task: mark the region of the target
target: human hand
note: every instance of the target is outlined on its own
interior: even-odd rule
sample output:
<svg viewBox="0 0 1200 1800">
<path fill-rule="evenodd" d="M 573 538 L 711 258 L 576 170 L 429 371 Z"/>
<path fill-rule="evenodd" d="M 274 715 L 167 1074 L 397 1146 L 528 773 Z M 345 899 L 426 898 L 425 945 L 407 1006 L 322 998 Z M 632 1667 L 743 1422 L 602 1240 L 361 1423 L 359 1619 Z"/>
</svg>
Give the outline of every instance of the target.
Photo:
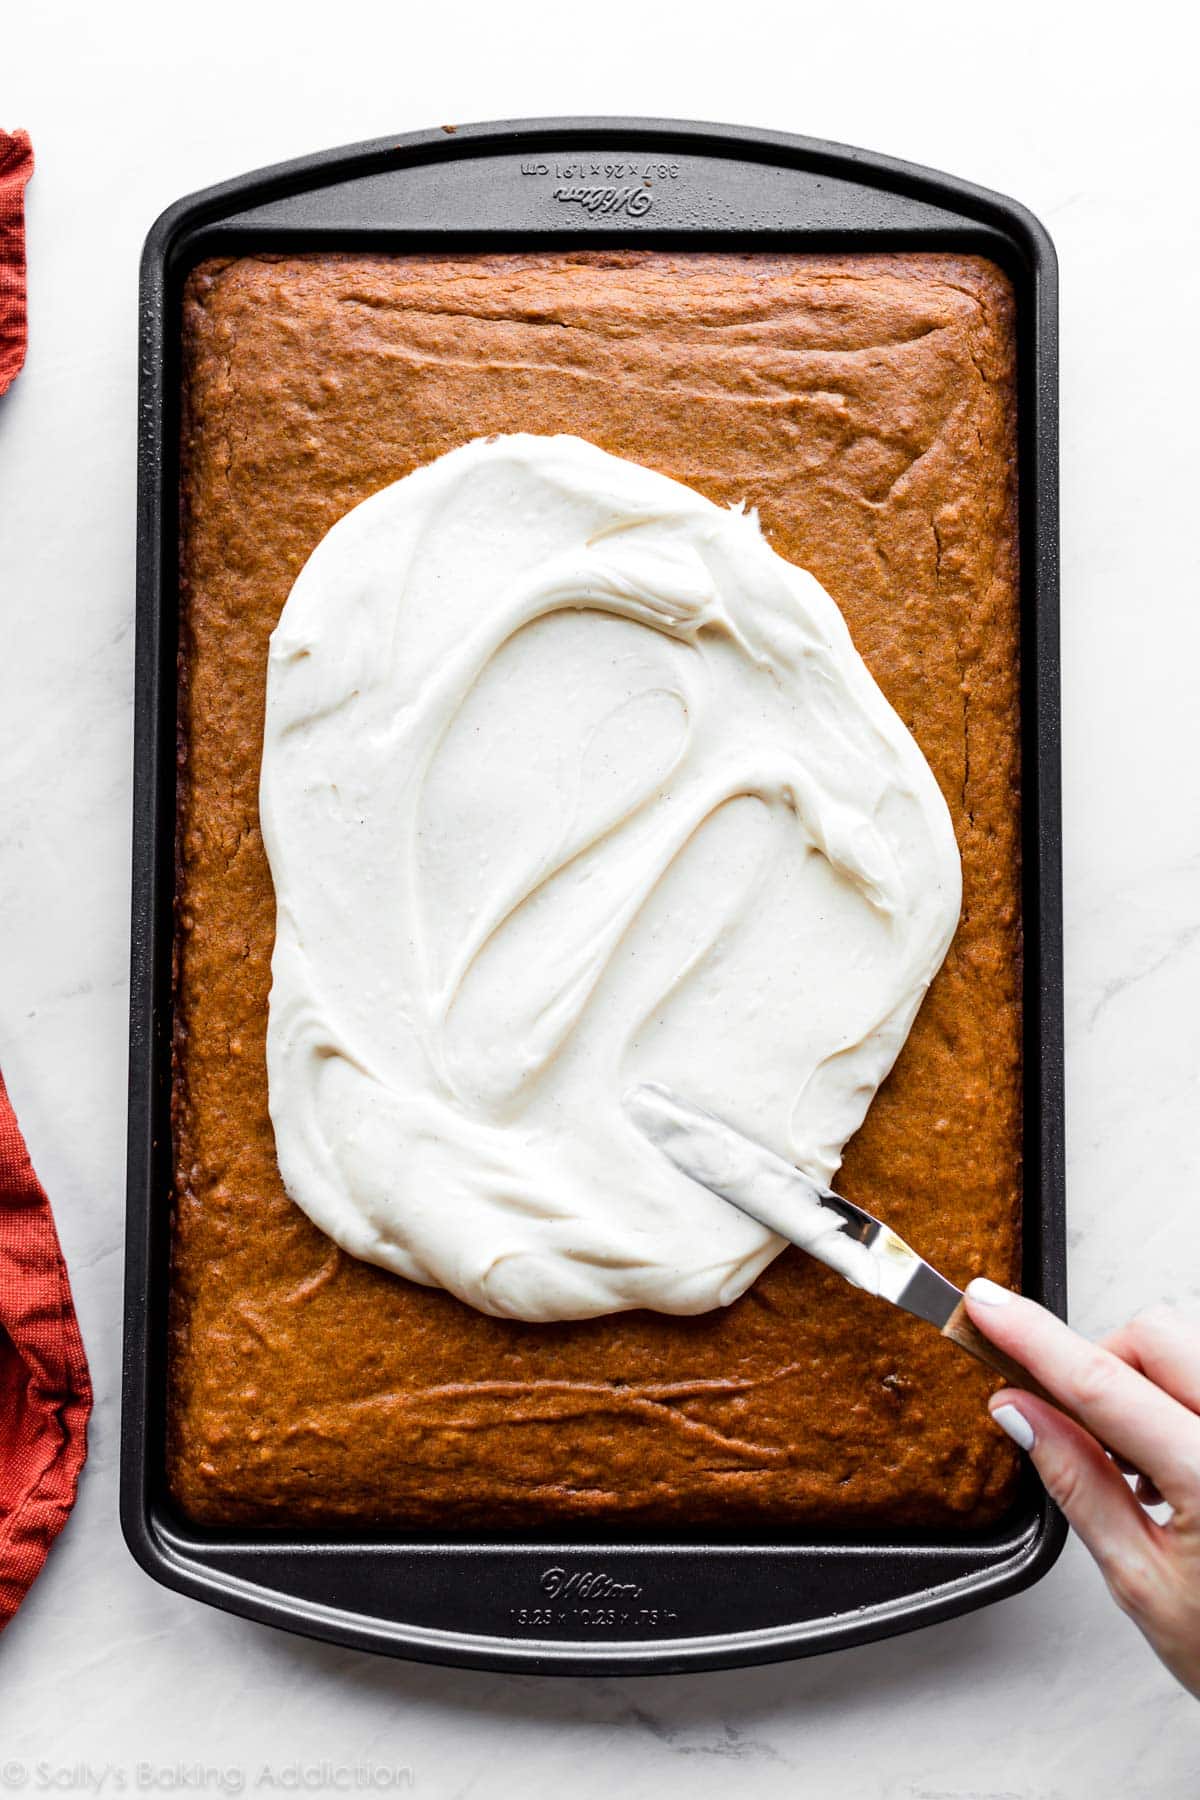
<svg viewBox="0 0 1200 1800">
<path fill-rule="evenodd" d="M 1144 1314 L 1097 1345 L 1090 1343 L 1038 1305 L 988 1281 L 976 1279 L 965 1291 L 971 1321 L 996 1345 L 1019 1360 L 1089 1428 L 1085 1430 L 1044 1401 L 1018 1389 L 1002 1389 L 989 1400 L 992 1418 L 1031 1458 L 1047 1490 L 1097 1562 L 1119 1607 L 1132 1618 L 1166 1666 L 1193 1695 L 1200 1695 L 1200 1332 L 1163 1310 Z M 1171 1518 L 1159 1524 L 1143 1508 L 1169 1505 Z M 1140 1476 L 1132 1491 L 1121 1471 Z"/>
</svg>

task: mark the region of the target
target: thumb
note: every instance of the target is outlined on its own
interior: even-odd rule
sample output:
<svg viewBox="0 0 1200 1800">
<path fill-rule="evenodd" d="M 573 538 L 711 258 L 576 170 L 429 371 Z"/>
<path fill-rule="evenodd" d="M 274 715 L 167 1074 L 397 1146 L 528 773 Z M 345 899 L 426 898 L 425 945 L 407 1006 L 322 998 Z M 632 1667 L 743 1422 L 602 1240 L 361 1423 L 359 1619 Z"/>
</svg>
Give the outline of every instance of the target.
<svg viewBox="0 0 1200 1800">
<path fill-rule="evenodd" d="M 1169 1575 L 1157 1540 L 1158 1528 L 1146 1516 L 1112 1460 L 1092 1436 L 1045 1401 L 1019 1390 L 1005 1389 L 992 1396 L 989 1407 L 993 1420 L 1029 1455 L 1047 1491 L 1098 1564 L 1119 1607 L 1139 1620 L 1152 1610 Z"/>
</svg>

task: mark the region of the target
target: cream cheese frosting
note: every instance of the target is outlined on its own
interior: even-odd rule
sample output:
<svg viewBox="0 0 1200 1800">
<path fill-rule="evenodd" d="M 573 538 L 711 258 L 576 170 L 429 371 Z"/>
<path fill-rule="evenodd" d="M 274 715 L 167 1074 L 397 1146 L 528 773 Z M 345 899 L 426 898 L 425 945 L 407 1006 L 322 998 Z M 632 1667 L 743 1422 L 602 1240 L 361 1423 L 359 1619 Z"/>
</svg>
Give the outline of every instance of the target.
<svg viewBox="0 0 1200 1800">
<path fill-rule="evenodd" d="M 899 1051 L 957 925 L 962 877 L 950 816 L 927 762 L 859 659 L 837 606 L 815 579 L 771 550 L 753 513 L 719 508 L 692 489 L 575 438 L 514 435 L 472 442 L 400 480 L 348 512 L 323 538 L 298 576 L 271 641 L 259 810 L 278 903 L 267 1046 L 270 1107 L 282 1180 L 294 1201 L 346 1251 L 495 1314 L 533 1320 L 580 1318 L 637 1307 L 691 1315 L 736 1299 L 784 1242 L 687 1178 L 647 1141 L 620 1104 L 630 1086 L 655 1080 L 717 1113 L 826 1184 Z"/>
</svg>

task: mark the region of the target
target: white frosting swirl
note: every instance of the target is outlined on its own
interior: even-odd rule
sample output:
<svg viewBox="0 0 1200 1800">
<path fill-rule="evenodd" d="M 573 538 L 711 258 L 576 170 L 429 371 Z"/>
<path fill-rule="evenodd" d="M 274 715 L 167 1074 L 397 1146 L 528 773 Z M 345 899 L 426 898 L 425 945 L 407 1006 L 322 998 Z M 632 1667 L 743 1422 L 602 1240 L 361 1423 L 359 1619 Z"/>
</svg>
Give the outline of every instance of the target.
<svg viewBox="0 0 1200 1800">
<path fill-rule="evenodd" d="M 400 480 L 346 514 L 321 541 L 295 583 L 271 642 L 260 813 L 278 901 L 267 1053 L 271 1111 L 281 1172 L 291 1198 L 347 1251 L 496 1314 L 543 1321 L 642 1307 L 692 1314 L 736 1299 L 783 1242 L 673 1169 L 623 1113 L 620 1096 L 634 1083 L 659 1079 L 827 1181 L 897 1054 L 958 921 L 961 872 L 949 813 L 924 758 L 859 659 L 837 607 L 812 576 L 773 553 L 752 514 L 719 508 L 691 489 L 574 438 L 518 435 L 474 442 Z"/>
</svg>

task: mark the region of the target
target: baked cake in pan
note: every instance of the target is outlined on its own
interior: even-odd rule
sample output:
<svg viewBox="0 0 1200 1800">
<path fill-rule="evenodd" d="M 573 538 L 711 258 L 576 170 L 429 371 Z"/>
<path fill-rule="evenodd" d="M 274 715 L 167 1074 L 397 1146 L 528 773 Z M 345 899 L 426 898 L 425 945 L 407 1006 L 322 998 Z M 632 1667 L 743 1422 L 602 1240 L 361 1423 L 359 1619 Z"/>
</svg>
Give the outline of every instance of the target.
<svg viewBox="0 0 1200 1800">
<path fill-rule="evenodd" d="M 753 505 L 775 550 L 814 574 L 838 603 L 868 668 L 921 747 L 950 806 L 964 869 L 962 922 L 895 1067 L 846 1153 L 838 1187 L 887 1220 L 953 1280 L 1018 1278 L 1021 1201 L 1021 971 L 1015 357 L 1011 288 L 988 261 L 941 254 L 834 256 L 558 251 L 449 257 L 265 255 L 201 264 L 184 295 L 177 919 L 173 1117 L 175 1170 L 168 1439 L 169 1485 L 186 1515 L 201 1523 L 486 1531 L 621 1525 L 651 1529 L 987 1525 L 1012 1499 L 1017 1458 L 984 1411 L 989 1378 L 913 1319 L 861 1295 L 800 1252 L 786 1251 L 732 1307 L 689 1318 L 638 1311 L 562 1325 L 501 1320 L 346 1256 L 289 1201 L 277 1170 L 263 1058 L 276 905 L 257 820 L 267 643 L 294 580 L 317 542 L 351 506 L 446 451 L 492 432 L 570 433 L 689 484 L 716 502 Z"/>
</svg>

